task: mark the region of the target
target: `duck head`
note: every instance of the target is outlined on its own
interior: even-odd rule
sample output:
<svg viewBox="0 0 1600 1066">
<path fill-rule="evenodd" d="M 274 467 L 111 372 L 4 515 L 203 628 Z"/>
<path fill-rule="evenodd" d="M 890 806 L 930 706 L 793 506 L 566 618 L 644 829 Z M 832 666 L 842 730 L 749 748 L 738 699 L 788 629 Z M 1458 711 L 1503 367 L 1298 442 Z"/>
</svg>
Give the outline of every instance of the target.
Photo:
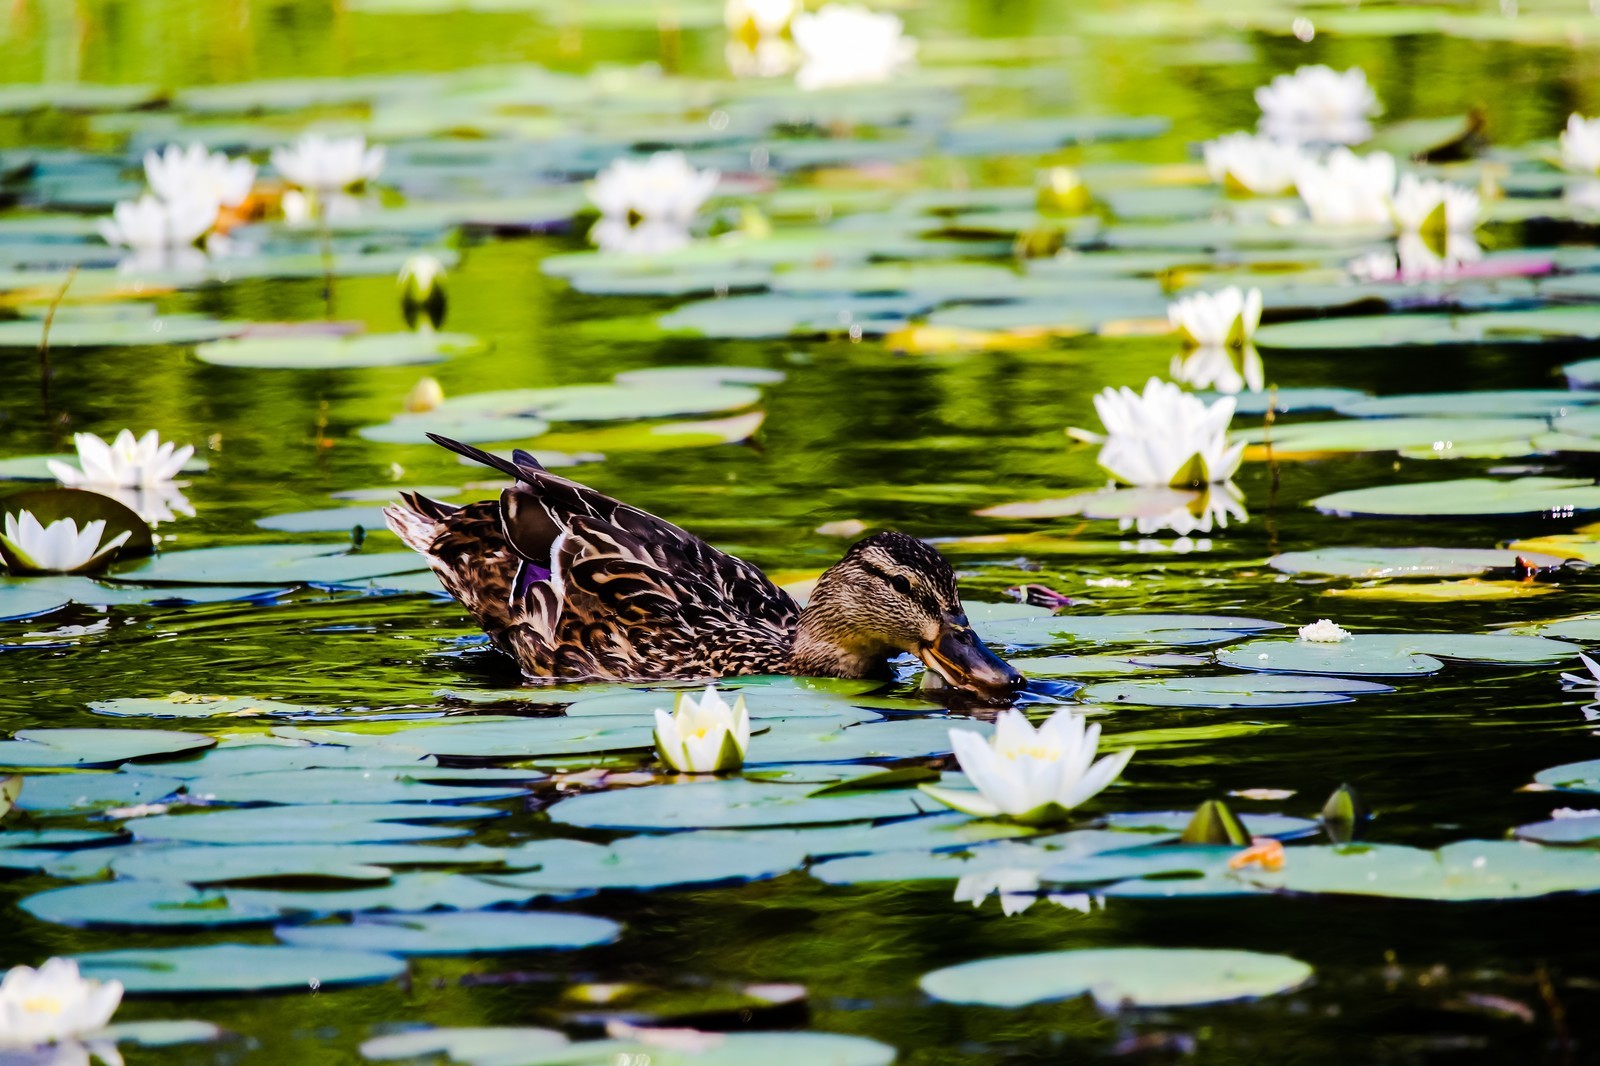
<svg viewBox="0 0 1600 1066">
<path fill-rule="evenodd" d="M 1022 674 L 988 650 L 971 628 L 960 600 L 956 577 L 948 562 L 934 549 L 915 538 L 896 532 L 883 532 L 855 543 L 841 561 L 822 574 L 800 619 L 790 659 L 794 673 L 824 676 L 869 677 L 888 673 L 888 660 L 904 652 L 915 656 L 948 685 L 991 703 L 1009 704 L 1026 683 Z"/>
</svg>

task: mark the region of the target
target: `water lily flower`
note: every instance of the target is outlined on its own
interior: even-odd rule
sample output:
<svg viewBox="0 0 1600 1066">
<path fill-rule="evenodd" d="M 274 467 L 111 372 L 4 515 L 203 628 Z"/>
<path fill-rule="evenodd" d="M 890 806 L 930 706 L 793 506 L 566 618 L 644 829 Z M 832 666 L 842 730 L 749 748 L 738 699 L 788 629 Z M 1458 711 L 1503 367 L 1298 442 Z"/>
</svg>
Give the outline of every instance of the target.
<svg viewBox="0 0 1600 1066">
<path fill-rule="evenodd" d="M 1244 391 L 1259 392 L 1265 387 L 1263 359 L 1254 344 L 1247 344 L 1240 348 L 1228 348 L 1217 346 L 1202 346 L 1173 357 L 1169 369 L 1172 379 L 1196 390 L 1210 389 L 1230 396 Z"/>
<path fill-rule="evenodd" d="M 1078 215 L 1088 210 L 1092 202 L 1090 191 L 1075 168 L 1057 165 L 1044 172 L 1036 201 L 1037 207 L 1042 213 L 1061 215 Z"/>
<path fill-rule="evenodd" d="M 1374 152 L 1361 157 L 1345 148 L 1336 149 L 1322 162 L 1307 160 L 1296 173 L 1296 187 L 1314 222 L 1330 225 L 1354 225 L 1383 223 L 1391 221 L 1391 201 L 1395 190 L 1396 170 L 1393 156 L 1385 152 Z"/>
<path fill-rule="evenodd" d="M 146 152 L 144 162 L 146 178 L 151 188 L 158 197 L 170 203 L 193 197 L 215 200 L 222 207 L 238 207 L 249 197 L 257 167 L 247 159 L 232 160 L 223 152 L 211 152 L 201 143 L 192 143 L 186 149 L 172 143 L 159 153 L 153 150 Z"/>
<path fill-rule="evenodd" d="M 1569 115 L 1567 126 L 1560 136 L 1561 163 L 1566 170 L 1582 174 L 1593 175 L 1600 173 L 1600 118 L 1586 119 L 1578 113 Z"/>
<path fill-rule="evenodd" d="M 1152 377 L 1140 394 L 1127 387 L 1103 390 L 1093 401 L 1107 432 L 1104 436 L 1077 429 L 1068 432 L 1076 439 L 1103 444 L 1098 462 L 1114 479 L 1127 485 L 1189 487 L 1229 481 L 1242 460 L 1244 443 L 1229 444 L 1227 432 L 1236 404 L 1231 397 L 1222 397 L 1209 405 L 1175 385 Z"/>
<path fill-rule="evenodd" d="M 0 981 L 0 1047 L 26 1049 L 59 1042 L 67 1042 L 105 1028 L 121 1002 L 123 987 L 120 982 L 89 980 L 81 977 L 76 962 L 63 958 L 51 958 L 40 967 L 16 966 L 7 971 Z"/>
<path fill-rule="evenodd" d="M 814 13 L 799 13 L 791 21 L 791 34 L 803 57 L 803 63 L 796 76 L 797 86 L 806 91 L 885 82 L 915 57 L 917 41 L 903 35 L 903 22 L 893 13 L 876 13 L 859 4 L 829 3 Z"/>
<path fill-rule="evenodd" d="M 131 537 L 131 532 L 126 530 L 102 545 L 106 524 L 104 519 L 87 522 L 80 531 L 73 518 L 61 518 L 44 527 L 30 511 L 5 514 L 0 541 L 10 558 L 14 559 L 18 570 L 41 573 L 73 573 L 92 569 L 104 562 Z"/>
<path fill-rule="evenodd" d="M 679 693 L 672 715 L 657 708 L 654 736 L 657 753 L 671 768 L 683 773 L 718 773 L 738 768 L 743 762 L 751 734 L 748 711 L 742 694 L 729 706 L 712 683 L 698 701 L 689 693 Z"/>
<path fill-rule="evenodd" d="M 635 224 L 642 222 L 662 222 L 686 228 L 717 185 L 720 175 L 715 169 L 700 170 L 692 166 L 680 151 L 656 152 L 644 160 L 618 158 L 601 171 L 587 189 L 589 197 L 604 218 Z"/>
<path fill-rule="evenodd" d="M 742 37 L 733 37 L 725 45 L 724 56 L 730 72 L 735 78 L 774 78 L 789 75 L 798 64 L 798 53 L 791 41 L 784 37 L 766 36 L 752 40 Z"/>
<path fill-rule="evenodd" d="M 375 180 L 383 168 L 386 152 L 382 146 L 368 146 L 364 137 L 332 138 L 308 132 L 292 145 L 275 148 L 271 155 L 273 166 L 290 183 L 309 193 L 329 195 Z"/>
<path fill-rule="evenodd" d="M 1269 85 L 1255 89 L 1255 98 L 1262 111 L 1259 128 L 1271 137 L 1290 142 L 1349 145 L 1368 140 L 1372 131 L 1369 118 L 1382 110 L 1360 67 L 1338 72 L 1324 65 L 1301 66 L 1291 75 L 1277 75 Z"/>
<path fill-rule="evenodd" d="M 445 394 L 439 382 L 431 376 L 424 376 L 407 394 L 404 401 L 404 410 L 413 413 L 421 413 L 433 410 L 445 401 Z"/>
<path fill-rule="evenodd" d="M 98 232 L 108 244 L 131 248 L 138 252 L 162 253 L 169 250 L 189 249 L 215 225 L 220 205 L 211 195 L 195 192 L 170 201 L 148 194 L 135 201 L 121 201 L 116 204 L 111 218 L 98 220 Z"/>
<path fill-rule="evenodd" d="M 1479 195 L 1469 188 L 1437 180 L 1419 178 L 1411 173 L 1401 176 L 1391 204 L 1391 209 L 1396 225 L 1401 232 L 1440 235 L 1453 232 L 1470 233 L 1476 227 L 1481 206 Z"/>
<path fill-rule="evenodd" d="M 122 429 L 110 443 L 91 433 L 74 434 L 79 468 L 52 459 L 48 464 L 49 471 L 67 487 L 147 487 L 173 482 L 194 453 L 193 445 L 179 447 L 172 442 L 162 442 L 156 429 L 136 439 L 129 429 Z"/>
<path fill-rule="evenodd" d="M 728 30 L 737 36 L 758 38 L 779 36 L 787 29 L 792 18 L 801 11 L 801 0 L 726 0 L 724 8 L 724 23 Z"/>
<path fill-rule="evenodd" d="M 950 729 L 950 741 L 959 765 L 978 791 L 952 790 L 930 785 L 920 786 L 925 793 L 956 810 L 986 818 L 1005 817 L 1024 824 L 1046 824 L 1064 820 L 1071 811 L 1102 791 L 1122 772 L 1135 751 L 1125 748 L 1094 763 L 1100 732 L 1099 724 L 1088 725 L 1086 717 L 1062 707 L 1036 729 L 1021 712 L 1011 708 L 998 715 L 992 740 L 970 730 Z"/>
<path fill-rule="evenodd" d="M 1313 623 L 1298 628 L 1299 640 L 1315 643 L 1337 643 L 1352 639 L 1352 634 L 1329 619 L 1320 619 Z"/>
<path fill-rule="evenodd" d="M 1260 288 L 1252 288 L 1246 293 L 1236 286 L 1231 286 L 1217 293 L 1195 293 L 1184 297 L 1169 305 L 1168 312 L 1169 321 L 1188 344 L 1194 347 L 1243 348 L 1253 337 L 1261 319 L 1263 298 Z"/>
<path fill-rule="evenodd" d="M 1298 144 L 1278 140 L 1266 135 L 1238 132 L 1225 135 L 1202 145 L 1205 164 L 1211 179 L 1233 190 L 1264 196 L 1277 196 L 1294 189 L 1298 169 L 1311 158 Z"/>
<path fill-rule="evenodd" d="M 1588 676 L 1563 672 L 1561 676 L 1562 681 L 1578 687 L 1593 688 L 1600 687 L 1600 663 L 1580 651 L 1579 656 L 1584 666 L 1588 671 Z"/>
</svg>

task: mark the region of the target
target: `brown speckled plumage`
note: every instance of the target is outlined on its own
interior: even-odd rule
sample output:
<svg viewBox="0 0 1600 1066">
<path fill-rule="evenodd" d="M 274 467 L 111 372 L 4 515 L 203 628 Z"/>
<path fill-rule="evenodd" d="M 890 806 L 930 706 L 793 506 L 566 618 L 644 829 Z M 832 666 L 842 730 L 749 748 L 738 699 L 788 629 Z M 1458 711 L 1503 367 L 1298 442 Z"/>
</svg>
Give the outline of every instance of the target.
<svg viewBox="0 0 1600 1066">
<path fill-rule="evenodd" d="M 641 681 L 784 673 L 850 677 L 889 676 L 888 660 L 906 651 L 939 661 L 931 649 L 953 635 L 974 648 L 982 684 L 1014 688 L 1021 676 L 983 650 L 966 625 L 953 573 L 938 552 L 911 537 L 887 531 L 862 540 L 819 580 L 811 602 L 805 609 L 752 565 L 722 552 L 673 524 L 543 469 L 531 455 L 519 450 L 508 459 L 436 436 L 436 442 L 514 478 L 498 499 L 458 507 L 404 492 L 404 504 L 386 508 L 387 522 L 405 543 L 425 556 L 448 591 L 467 608 L 498 648 L 514 658 L 528 677 Z"/>
</svg>

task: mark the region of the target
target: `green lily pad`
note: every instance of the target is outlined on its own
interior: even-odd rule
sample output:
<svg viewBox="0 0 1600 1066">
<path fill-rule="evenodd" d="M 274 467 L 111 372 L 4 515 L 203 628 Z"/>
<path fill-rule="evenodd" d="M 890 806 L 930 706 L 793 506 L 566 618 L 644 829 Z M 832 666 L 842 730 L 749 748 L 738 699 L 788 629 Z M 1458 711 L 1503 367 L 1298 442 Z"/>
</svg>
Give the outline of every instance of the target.
<svg viewBox="0 0 1600 1066">
<path fill-rule="evenodd" d="M 113 567 L 117 580 L 152 583 L 248 585 L 324 584 L 334 585 L 391 575 L 415 572 L 426 569 L 426 562 L 413 552 L 346 552 L 328 544 L 239 545 L 162 553 L 145 561 Z"/>
<path fill-rule="evenodd" d="M 351 803 L 333 805 L 253 808 L 159 815 L 135 820 L 127 824 L 136 839 L 205 844 L 327 844 L 400 842 L 465 835 L 469 829 L 437 824 L 446 821 L 502 817 L 506 812 L 497 809 L 443 804 L 372 804 Z"/>
<path fill-rule="evenodd" d="M 1424 483 L 1396 484 L 1332 493 L 1311 501 L 1311 505 L 1324 512 L 1347 517 L 1474 516 L 1529 514 L 1564 516 L 1577 511 L 1600 509 L 1600 487 L 1589 480 L 1533 476 L 1512 479 L 1472 478 Z"/>
<path fill-rule="evenodd" d="M 1399 547 L 1348 547 L 1340 546 L 1277 554 L 1268 560 L 1270 567 L 1287 573 L 1320 575 L 1367 579 L 1416 577 L 1462 577 L 1478 575 L 1493 569 L 1512 569 L 1520 557 L 1541 568 L 1559 566 L 1564 561 L 1556 556 L 1502 549 Z"/>
<path fill-rule="evenodd" d="M 506 865 L 516 867 L 537 865 L 537 869 L 521 873 L 487 875 L 492 882 L 554 894 L 603 889 L 647 890 L 685 885 L 751 881 L 774 877 L 803 865 L 808 854 L 796 840 L 754 840 L 696 833 L 627 837 L 605 846 L 564 839 L 535 841 L 507 851 Z"/>
<path fill-rule="evenodd" d="M 353 914 L 366 911 L 422 912 L 436 909 L 473 910 L 526 902 L 535 894 L 526 890 L 493 884 L 471 875 L 431 870 L 396 874 L 387 884 L 325 889 L 302 889 L 230 888 L 225 891 L 230 906 L 253 910 L 269 908 L 282 915 L 298 914 L 317 915 Z"/>
<path fill-rule="evenodd" d="M 1135 680 L 1098 683 L 1081 690 L 1078 697 L 1088 703 L 1164 707 L 1295 707 L 1350 702 L 1356 694 L 1393 692 L 1390 686 L 1366 681 L 1270 674 L 1253 677 L 1225 676 Z"/>
<path fill-rule="evenodd" d="M 1559 893 L 1600 891 L 1600 853 L 1582 849 L 1546 848 L 1529 842 L 1463 840 L 1432 850 L 1393 845 L 1311 846 L 1292 850 L 1282 868 L 1272 872 L 1249 866 L 1238 873 L 1241 878 L 1264 888 L 1292 892 L 1345 894 L 1460 902 L 1535 898 Z"/>
<path fill-rule="evenodd" d="M 1507 634 L 1384 634 L 1362 633 L 1336 644 L 1282 639 L 1251 640 L 1220 650 L 1217 654 L 1218 663 L 1237 669 L 1274 673 L 1324 674 L 1356 677 L 1426 675 L 1442 669 L 1441 659 L 1494 664 L 1547 664 L 1575 658 L 1580 649 L 1574 644 L 1542 637 Z"/>
<path fill-rule="evenodd" d="M 1019 841 L 1002 840 L 965 849 L 923 853 L 894 850 L 836 858 L 812 866 L 810 875 L 828 884 L 853 884 L 933 880 L 952 880 L 1004 871 L 1021 871 L 1037 873 L 1069 860 L 1132 848 L 1139 848 L 1151 842 L 1150 836 L 1103 829 L 1088 829 Z"/>
<path fill-rule="evenodd" d="M 978 628 L 987 641 L 1010 646 L 1027 646 L 1065 643 L 1108 644 L 1196 645 L 1219 643 L 1253 633 L 1282 627 L 1279 623 L 1241 616 L 1158 614 L 1089 615 L 1077 614 L 1055 615 L 1032 613 L 1021 617 L 982 622 Z"/>
<path fill-rule="evenodd" d="M 911 317 L 925 313 L 933 306 L 928 298 L 909 295 L 881 295 L 815 296 L 780 294 L 758 294 L 690 303 L 660 318 L 660 329 L 718 338 L 768 338 L 790 336 L 843 335 L 858 331 L 860 335 L 877 336 L 903 328 Z"/>
<path fill-rule="evenodd" d="M 526 912 L 471 911 L 450 913 L 394 916 L 376 915 L 358 917 L 348 924 L 283 926 L 275 931 L 280 940 L 291 945 L 324 949 L 386 952 L 401 955 L 455 955 L 581 948 L 614 941 L 621 931 L 618 922 L 577 914 Z"/>
<path fill-rule="evenodd" d="M 247 337 L 198 345 L 195 354 L 202 362 L 224 367 L 275 369 L 348 369 L 433 363 L 455 355 L 473 354 L 484 350 L 484 344 L 475 338 L 459 334 L 396 333 L 341 336 L 327 334 Z"/>
<path fill-rule="evenodd" d="M 434 1029 L 379 1038 L 362 1045 L 363 1056 L 381 1059 L 449 1054 L 453 1060 L 479 1066 L 614 1066 L 620 1061 L 637 1062 L 647 1060 L 654 1066 L 746 1066 L 753 1061 L 773 1066 L 890 1066 L 897 1056 L 894 1048 L 863 1037 L 811 1031 L 709 1033 L 684 1046 L 611 1039 L 555 1045 L 543 1030 L 507 1029 Z"/>
<path fill-rule="evenodd" d="M 385 981 L 405 973 L 406 963 L 395 956 L 370 952 L 332 951 L 284 946 L 219 944 L 176 948 L 116 950 L 81 954 L 74 957 L 86 979 L 120 981 L 129 994 L 217 993 L 299 989 L 309 991 L 331 986 Z"/>
<path fill-rule="evenodd" d="M 533 1056 L 564 1051 L 569 1045 L 568 1037 L 558 1031 L 528 1027 L 516 1028 L 487 1028 L 452 1027 L 417 1029 L 370 1038 L 359 1046 L 362 1057 L 370 1060 L 411 1059 L 444 1055 L 454 1062 L 475 1063 L 481 1059 L 496 1059 L 506 1056 Z"/>
<path fill-rule="evenodd" d="M 1517 827 L 1512 834 L 1518 839 L 1545 845 L 1568 846 L 1592 846 L 1600 841 L 1600 818 L 1585 816 L 1559 818 Z M 1555 786 L 1568 790 L 1577 791 L 1600 791 L 1600 782 L 1586 779 Z"/>
<path fill-rule="evenodd" d="M 919 982 L 924 991 L 937 1000 L 956 1003 L 1012 1007 L 1090 995 L 1102 1009 L 1112 1010 L 1127 1006 L 1150 1008 L 1191 1006 L 1251 999 L 1293 991 L 1312 977 L 1312 967 L 1288 956 L 1233 950 L 1149 948 L 1105 948 L 1062 951 L 1000 957 L 957 965 L 928 973 Z"/>
<path fill-rule="evenodd" d="M 709 780 L 587 794 L 563 800 L 549 809 L 554 822 L 589 828 L 652 830 L 786 826 L 866 821 L 925 813 L 935 806 L 914 790 L 875 791 L 815 798 L 812 784 L 791 785 L 734 780 Z"/>
<path fill-rule="evenodd" d="M 108 767 L 137 759 L 193 752 L 214 745 L 214 738 L 192 733 L 141 729 L 46 728 L 18 730 L 10 741 L 0 742 L 0 768 L 40 769 Z"/>
<path fill-rule="evenodd" d="M 746 765 L 755 766 L 771 763 L 835 762 L 932 757 L 950 753 L 949 731 L 951 723 L 949 719 L 925 718 L 847 725 L 831 728 L 815 719 L 802 718 L 789 721 L 776 721 L 770 732 L 755 738 L 746 757 Z M 961 722 L 961 727 L 982 733 L 988 733 L 987 723 Z"/>
<path fill-rule="evenodd" d="M 1369 349 L 1416 346 L 1471 345 L 1590 340 L 1600 338 L 1600 308 L 1559 306 L 1530 310 L 1485 312 L 1459 315 L 1399 315 L 1329 318 L 1264 326 L 1256 333 L 1256 344 L 1263 349 L 1314 350 Z"/>
<path fill-rule="evenodd" d="M 1527 389 L 1472 392 L 1460 392 L 1370 397 L 1339 404 L 1336 409 L 1342 415 L 1364 418 L 1425 417 L 1445 416 L 1452 418 L 1479 417 L 1510 418 L 1533 418 L 1556 417 L 1572 409 L 1600 403 L 1600 392 L 1587 393 L 1570 390 Z"/>
<path fill-rule="evenodd" d="M 1160 674 L 1169 674 L 1176 670 L 1207 665 L 1209 658 L 1173 653 L 1123 656 L 1105 655 L 1061 655 L 1030 658 L 1012 659 L 1013 664 L 1031 677 L 1064 678 Z"/>
<path fill-rule="evenodd" d="M 1532 439 L 1547 430 L 1543 420 L 1511 418 L 1485 418 L 1399 417 L 1292 423 L 1274 426 L 1271 430 L 1257 429 L 1245 431 L 1241 438 L 1255 445 L 1270 445 L 1275 454 L 1393 451 L 1425 451 L 1440 457 L 1477 454 L 1471 449 L 1485 445 L 1498 446 L 1492 455 L 1521 455 L 1534 453 Z"/>
<path fill-rule="evenodd" d="M 77 812 L 160 802 L 179 789 L 184 783 L 176 777 L 154 774 L 116 773 L 54 773 L 28 777 L 25 794 L 19 797 L 18 807 L 25 810 L 55 813 Z"/>
<path fill-rule="evenodd" d="M 371 735 L 333 730 L 276 730 L 276 734 L 326 744 L 363 745 L 420 751 L 427 754 L 459 758 L 488 758 L 515 759 L 647 749 L 653 746 L 653 720 L 630 715 L 613 717 L 476 719 L 449 724 L 406 729 L 387 735 Z"/>
<path fill-rule="evenodd" d="M 321 768 L 273 771 L 192 779 L 187 785 L 191 794 L 204 795 L 219 803 L 259 803 L 289 805 L 353 803 L 427 803 L 484 802 L 522 795 L 527 790 L 519 785 L 487 784 L 464 787 L 425 783 L 412 778 L 407 771 L 370 768 Z"/>
<path fill-rule="evenodd" d="M 1600 792 L 1600 760 L 1586 760 L 1578 762 L 1559 765 L 1539 772 L 1535 776 L 1535 782 L 1564 790 L 1590 792 Z"/>
<path fill-rule="evenodd" d="M 500 865 L 505 853 L 500 849 L 469 845 L 446 847 L 404 844 L 234 844 L 227 846 L 152 843 L 133 848 L 111 860 L 109 869 L 118 876 L 146 880 L 182 882 L 198 886 L 248 884 L 252 882 L 281 880 L 380 883 L 390 880 L 396 869 L 433 866 Z"/>
<path fill-rule="evenodd" d="M 96 713 L 113 717 L 190 718 L 225 717 L 299 717 L 313 712 L 316 708 L 272 700 L 259 700 L 246 697 L 175 693 L 166 697 L 154 698 L 127 697 L 89 702 L 88 708 Z"/>
<path fill-rule="evenodd" d="M 220 321 L 197 315 L 176 314 L 152 315 L 122 318 L 87 318 L 76 320 L 68 315 L 59 316 L 50 327 L 49 340 L 50 348 L 184 345 L 234 336 L 249 328 L 250 323 Z M 43 334 L 43 321 L 32 319 L 0 320 L 0 348 L 38 348 Z"/>
<path fill-rule="evenodd" d="M 1337 409 L 1342 405 L 1365 399 L 1369 395 L 1359 390 L 1327 387 L 1323 388 L 1311 387 L 1297 388 L 1291 387 L 1276 389 L 1259 393 L 1241 393 L 1235 396 L 1235 414 L 1240 417 L 1264 416 L 1269 410 L 1279 414 L 1284 414 Z M 1209 393 L 1204 396 L 1209 404 L 1213 398 Z"/>
<path fill-rule="evenodd" d="M 216 927 L 269 923 L 279 918 L 279 910 L 270 907 L 238 905 L 220 891 L 195 889 L 178 882 L 118 880 L 57 888 L 22 899 L 20 907 L 39 920 L 78 927 Z"/>
</svg>

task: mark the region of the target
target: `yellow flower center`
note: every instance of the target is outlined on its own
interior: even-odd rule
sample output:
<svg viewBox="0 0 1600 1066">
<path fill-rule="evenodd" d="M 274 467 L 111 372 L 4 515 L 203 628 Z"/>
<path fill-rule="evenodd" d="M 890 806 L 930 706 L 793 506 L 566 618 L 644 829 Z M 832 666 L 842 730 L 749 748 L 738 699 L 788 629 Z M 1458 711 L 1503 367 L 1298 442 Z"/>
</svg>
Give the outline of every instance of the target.
<svg viewBox="0 0 1600 1066">
<path fill-rule="evenodd" d="M 58 997 L 47 995 L 41 995 L 22 1000 L 22 1006 L 26 1012 L 34 1014 L 45 1014 L 58 1015 L 64 1012 L 64 1004 Z"/>
</svg>

